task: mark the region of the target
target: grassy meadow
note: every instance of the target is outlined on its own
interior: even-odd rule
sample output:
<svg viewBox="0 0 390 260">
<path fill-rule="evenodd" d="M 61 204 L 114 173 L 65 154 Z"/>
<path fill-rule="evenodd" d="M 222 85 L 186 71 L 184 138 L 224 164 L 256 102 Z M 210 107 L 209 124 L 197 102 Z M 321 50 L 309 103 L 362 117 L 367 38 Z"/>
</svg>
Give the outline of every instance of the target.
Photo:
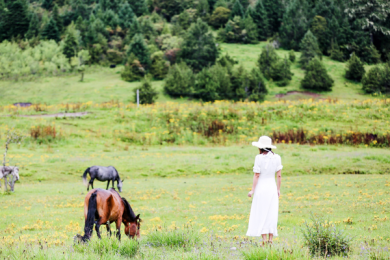
<svg viewBox="0 0 390 260">
<path fill-rule="evenodd" d="M 349 259 L 389 259 L 390 229 L 390 98 L 364 95 L 359 84 L 345 80 L 343 76 L 345 64 L 324 57 L 323 61 L 335 82 L 334 90 L 315 97 L 298 94 L 276 98 L 276 94 L 300 90 L 300 81 L 304 75 L 296 62 L 292 67 L 294 78 L 288 87 L 279 87 L 268 81 L 269 93 L 264 103 L 218 101 L 214 103 L 205 103 L 182 98 L 174 99 L 162 94 L 163 81 L 152 82 L 160 92 L 157 104 L 137 107 L 133 102 L 133 91 L 140 83 L 127 83 L 120 79 L 121 66 L 114 69 L 95 67 L 87 69 L 84 82 L 78 82 L 79 75 L 39 78 L 27 81 L 0 82 L 0 139 L 2 147 L 8 130 L 18 131 L 23 137 L 21 144 L 11 144 L 7 157 L 11 165 L 16 164 L 20 167 L 20 178 L 13 193 L 0 192 L 0 259 L 119 259 L 131 257 L 137 259 L 311 259 L 301 231 L 313 215 L 322 217 L 353 238 Z M 142 222 L 140 243 L 134 243 L 123 235 L 121 244 L 114 239 L 97 240 L 95 232 L 89 247 L 73 243 L 73 237 L 84 232 L 83 204 L 86 191 L 80 175 L 91 165 L 114 165 L 124 180 L 122 196 L 129 200 L 136 214 L 141 214 Z M 284 167 L 279 212 L 278 235 L 272 248 L 260 247 L 261 239 L 245 237 L 252 200 L 246 196 L 252 185 L 252 169 L 257 150 L 249 144 L 261 135 L 269 135 L 274 138 Z M 249 69 L 254 67 L 264 43 L 256 45 L 221 44 L 221 53 L 228 53 Z M 88 112 L 86 116 L 70 117 L 44 115 L 65 112 Z M 17 102 L 32 102 L 33 106 L 23 108 L 12 106 Z M 105 188 L 106 184 L 95 181 L 95 187 Z M 288 51 L 278 50 L 280 57 L 287 55 Z"/>
</svg>

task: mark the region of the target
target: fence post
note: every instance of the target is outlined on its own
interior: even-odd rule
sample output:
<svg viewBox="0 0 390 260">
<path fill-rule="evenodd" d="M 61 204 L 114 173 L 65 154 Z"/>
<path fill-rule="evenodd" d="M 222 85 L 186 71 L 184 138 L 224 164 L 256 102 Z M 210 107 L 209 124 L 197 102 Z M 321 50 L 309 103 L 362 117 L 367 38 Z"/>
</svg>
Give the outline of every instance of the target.
<svg viewBox="0 0 390 260">
<path fill-rule="evenodd" d="M 139 89 L 137 89 L 137 109 L 139 106 Z"/>
</svg>

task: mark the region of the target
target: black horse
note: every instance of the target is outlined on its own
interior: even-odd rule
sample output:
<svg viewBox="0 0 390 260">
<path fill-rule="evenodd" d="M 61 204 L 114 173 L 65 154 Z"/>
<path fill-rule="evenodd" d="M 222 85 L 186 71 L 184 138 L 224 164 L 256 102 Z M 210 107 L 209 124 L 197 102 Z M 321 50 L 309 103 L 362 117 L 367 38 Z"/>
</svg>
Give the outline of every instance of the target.
<svg viewBox="0 0 390 260">
<path fill-rule="evenodd" d="M 114 188 L 114 182 L 117 181 L 117 186 L 120 193 L 122 190 L 122 185 L 123 181 L 120 179 L 118 171 L 112 166 L 107 167 L 101 166 L 93 166 L 86 169 L 82 177 L 85 185 L 87 185 L 87 191 L 89 191 L 89 185 L 91 185 L 93 190 L 93 185 L 94 179 L 96 179 L 100 181 L 108 181 L 106 190 L 108 188 L 111 180 L 112 182 L 112 188 Z M 88 173 L 89 173 L 91 178 L 89 182 L 88 184 L 87 182 L 87 178 L 86 178 Z"/>
</svg>

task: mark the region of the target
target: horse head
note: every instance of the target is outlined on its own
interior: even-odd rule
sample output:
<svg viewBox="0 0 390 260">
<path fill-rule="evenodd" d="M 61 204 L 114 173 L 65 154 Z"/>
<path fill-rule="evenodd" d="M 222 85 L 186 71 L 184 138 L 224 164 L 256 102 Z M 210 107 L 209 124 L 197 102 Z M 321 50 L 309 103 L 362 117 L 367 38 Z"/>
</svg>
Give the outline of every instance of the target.
<svg viewBox="0 0 390 260">
<path fill-rule="evenodd" d="M 142 220 L 140 218 L 140 214 L 138 214 L 134 220 L 130 221 L 125 226 L 125 233 L 129 238 L 133 238 L 136 236 L 138 239 L 140 236 L 140 228 Z"/>
<path fill-rule="evenodd" d="M 122 188 L 124 180 L 122 181 L 123 180 L 119 180 L 117 185 L 119 193 L 120 192 L 122 192 Z"/>
</svg>

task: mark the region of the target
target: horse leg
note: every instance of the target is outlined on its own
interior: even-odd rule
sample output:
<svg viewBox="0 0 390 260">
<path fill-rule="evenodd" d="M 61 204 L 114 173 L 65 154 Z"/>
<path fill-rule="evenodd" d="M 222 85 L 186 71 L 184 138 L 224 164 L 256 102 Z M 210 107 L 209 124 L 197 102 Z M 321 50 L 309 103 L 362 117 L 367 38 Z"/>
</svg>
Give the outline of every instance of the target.
<svg viewBox="0 0 390 260">
<path fill-rule="evenodd" d="M 106 189 L 107 191 L 111 180 L 108 180 L 107 185 L 107 187 Z"/>
<path fill-rule="evenodd" d="M 111 237 L 112 233 L 110 228 L 110 224 L 106 224 L 107 231 L 109 236 Z"/>
<path fill-rule="evenodd" d="M 101 223 L 100 225 L 100 219 L 96 222 L 95 229 L 97 233 L 98 238 L 101 239 L 100 230 L 99 231 L 100 227 Z"/>
<path fill-rule="evenodd" d="M 94 189 L 93 184 L 94 179 L 92 177 L 89 183 L 91 185 L 92 189 Z M 89 184 L 88 186 L 88 191 L 89 189 Z"/>
<path fill-rule="evenodd" d="M 7 180 L 8 182 L 7 178 L 7 174 L 6 176 L 5 174 L 4 179 L 5 191 L 7 192 L 8 190 L 7 185 Z"/>
<path fill-rule="evenodd" d="M 120 242 L 121 239 L 121 234 L 120 227 L 121 229 L 122 218 L 118 218 L 116 222 L 117 233 L 117 237 Z"/>
<path fill-rule="evenodd" d="M 112 180 L 112 187 L 114 190 L 114 180 Z"/>
</svg>

